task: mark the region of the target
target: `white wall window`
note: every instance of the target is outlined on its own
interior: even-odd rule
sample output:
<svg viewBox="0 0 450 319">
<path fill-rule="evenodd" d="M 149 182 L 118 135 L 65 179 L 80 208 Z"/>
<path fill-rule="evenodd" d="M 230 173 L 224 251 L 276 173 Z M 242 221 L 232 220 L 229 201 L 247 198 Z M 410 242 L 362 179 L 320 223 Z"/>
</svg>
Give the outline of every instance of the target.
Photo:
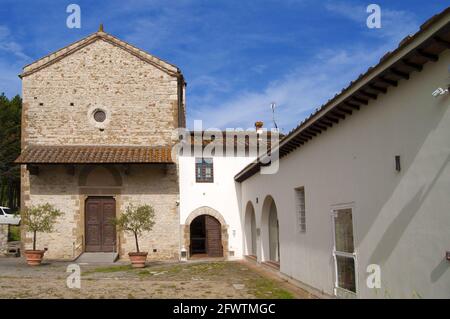
<svg viewBox="0 0 450 319">
<path fill-rule="evenodd" d="M 196 174 L 196 182 L 199 183 L 213 183 L 214 181 L 213 159 L 211 158 L 196 158 L 195 166 Z"/>
<path fill-rule="evenodd" d="M 304 187 L 300 187 L 295 189 L 296 203 L 296 210 L 297 220 L 298 230 L 301 234 L 306 232 L 306 219 L 305 198 L 305 191 Z"/>
</svg>

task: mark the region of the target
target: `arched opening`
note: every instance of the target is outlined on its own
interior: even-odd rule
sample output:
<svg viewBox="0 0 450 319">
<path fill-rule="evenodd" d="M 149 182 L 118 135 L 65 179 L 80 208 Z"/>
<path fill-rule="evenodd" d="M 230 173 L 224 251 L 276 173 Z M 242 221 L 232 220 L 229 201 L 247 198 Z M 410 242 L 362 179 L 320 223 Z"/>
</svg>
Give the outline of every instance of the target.
<svg viewBox="0 0 450 319">
<path fill-rule="evenodd" d="M 217 219 L 209 215 L 200 215 L 193 220 L 190 225 L 190 253 L 191 257 L 223 257 L 223 252 L 221 230 L 221 224 Z"/>
<path fill-rule="evenodd" d="M 84 166 L 80 172 L 78 182 L 80 187 L 120 187 L 123 183 L 121 175 L 119 171 L 116 167 L 109 165 L 87 165 L 89 166 Z"/>
<path fill-rule="evenodd" d="M 256 257 L 257 253 L 256 232 L 256 221 L 254 208 L 252 203 L 250 201 L 247 205 L 246 209 L 245 218 L 245 235 L 246 251 L 247 255 L 251 256 Z"/>
<path fill-rule="evenodd" d="M 271 262 L 276 264 L 280 264 L 280 252 L 279 229 L 279 225 L 277 209 L 275 202 L 271 196 L 267 196 L 263 204 L 262 219 L 262 242 L 263 260 L 267 262 Z"/>
</svg>

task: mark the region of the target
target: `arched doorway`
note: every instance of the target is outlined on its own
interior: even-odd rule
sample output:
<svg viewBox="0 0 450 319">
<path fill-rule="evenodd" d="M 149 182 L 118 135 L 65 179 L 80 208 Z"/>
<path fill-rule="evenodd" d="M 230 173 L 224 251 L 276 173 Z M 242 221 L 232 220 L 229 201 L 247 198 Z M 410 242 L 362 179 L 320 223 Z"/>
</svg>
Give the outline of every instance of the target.
<svg viewBox="0 0 450 319">
<path fill-rule="evenodd" d="M 118 251 L 118 243 L 116 228 L 112 222 L 115 217 L 118 210 L 116 198 L 120 191 L 123 184 L 121 173 L 118 168 L 112 165 L 89 165 L 82 166 L 78 178 L 79 193 L 85 195 L 84 213 L 84 232 L 81 237 L 84 241 L 82 244 L 85 252 L 114 252 Z"/>
<path fill-rule="evenodd" d="M 272 202 L 272 203 L 269 214 L 269 256 L 271 261 L 279 262 L 280 261 L 279 238 L 279 225 L 276 207 L 274 202 Z"/>
<path fill-rule="evenodd" d="M 219 221 L 215 218 L 211 216 L 207 215 L 202 215 L 197 217 L 191 222 L 190 227 L 190 255 L 193 257 L 197 256 L 218 257 L 223 257 L 223 251 L 221 233 L 221 225 Z"/>
<path fill-rule="evenodd" d="M 211 207 L 204 206 L 196 209 L 190 213 L 181 229 L 182 229 L 183 247 L 186 250 L 190 257 L 229 257 L 228 244 L 228 226 L 220 213 Z M 203 240 L 204 244 L 198 244 L 202 242 Z"/>
<path fill-rule="evenodd" d="M 245 231 L 246 247 L 246 251 L 247 255 L 251 256 L 255 256 L 257 255 L 256 232 L 256 221 L 254 209 L 253 204 L 249 201 L 246 208 L 245 221 Z"/>
<path fill-rule="evenodd" d="M 262 219 L 262 226 L 263 234 L 262 232 L 263 254 L 263 260 L 279 264 L 280 260 L 280 252 L 279 229 L 279 225 L 277 209 L 275 202 L 271 196 L 267 196 L 263 204 Z"/>
</svg>

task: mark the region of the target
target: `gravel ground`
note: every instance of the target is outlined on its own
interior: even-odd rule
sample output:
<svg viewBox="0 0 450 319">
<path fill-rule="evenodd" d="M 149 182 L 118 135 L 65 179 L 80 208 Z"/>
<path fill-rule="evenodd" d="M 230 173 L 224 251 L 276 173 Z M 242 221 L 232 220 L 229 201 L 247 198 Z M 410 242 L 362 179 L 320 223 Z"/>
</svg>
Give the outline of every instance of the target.
<svg viewBox="0 0 450 319">
<path fill-rule="evenodd" d="M 247 262 L 206 262 L 202 261 L 185 263 L 149 263 L 145 269 L 133 269 L 125 262 L 106 265 L 91 264 L 87 265 L 80 265 L 81 271 L 81 289 L 69 289 L 66 283 L 68 275 L 67 266 L 71 263 L 63 262 L 47 262 L 38 267 L 29 267 L 22 258 L 0 258 L 0 298 L 149 298 L 183 298 L 206 299 L 210 298 L 229 299 L 267 299 L 315 298 L 312 295 L 283 281 L 272 273 Z"/>
</svg>

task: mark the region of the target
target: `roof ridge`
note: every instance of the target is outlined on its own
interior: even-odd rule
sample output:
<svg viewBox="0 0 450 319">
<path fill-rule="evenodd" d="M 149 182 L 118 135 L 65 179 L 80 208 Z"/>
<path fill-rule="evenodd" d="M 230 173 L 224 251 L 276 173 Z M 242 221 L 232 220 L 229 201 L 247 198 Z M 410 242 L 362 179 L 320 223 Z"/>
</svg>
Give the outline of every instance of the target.
<svg viewBox="0 0 450 319">
<path fill-rule="evenodd" d="M 23 67 L 23 72 L 18 76 L 22 78 L 40 70 L 55 62 L 59 61 L 61 59 L 98 40 L 103 40 L 121 48 L 150 64 L 173 76 L 182 76 L 180 69 L 176 66 L 164 60 L 110 34 L 103 31 L 98 31 L 51 53 Z"/>
</svg>

